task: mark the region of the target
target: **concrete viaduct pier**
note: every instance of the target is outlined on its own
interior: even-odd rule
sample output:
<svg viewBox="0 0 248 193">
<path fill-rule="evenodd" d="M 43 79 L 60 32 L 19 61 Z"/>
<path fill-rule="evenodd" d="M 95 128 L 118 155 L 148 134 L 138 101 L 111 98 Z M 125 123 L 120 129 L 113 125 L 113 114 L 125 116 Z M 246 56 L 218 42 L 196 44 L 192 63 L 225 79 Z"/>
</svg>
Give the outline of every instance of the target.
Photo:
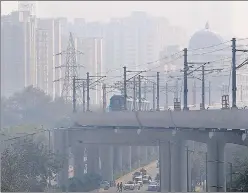
<svg viewBox="0 0 248 193">
<path fill-rule="evenodd" d="M 191 183 L 189 165 L 189 153 L 187 149 L 187 144 L 185 140 L 181 140 L 176 137 L 172 138 L 174 140 L 161 140 L 152 146 L 145 146 L 137 145 L 127 146 L 115 144 L 96 144 L 72 143 L 68 137 L 68 130 L 55 130 L 55 134 L 57 135 L 55 142 L 55 150 L 62 155 L 67 157 L 70 148 L 74 157 L 74 176 L 80 179 L 84 173 L 84 158 L 86 153 L 87 159 L 86 163 L 87 165 L 87 173 L 93 173 L 100 174 L 104 180 L 110 181 L 114 180 L 114 171 L 131 170 L 132 168 L 132 156 L 141 154 L 141 150 L 143 155 L 146 155 L 150 148 L 154 153 L 157 145 L 159 148 L 159 158 L 161 185 L 161 192 L 181 192 L 191 191 Z M 224 149 L 226 141 L 222 140 L 219 133 L 215 133 L 211 138 L 211 140 L 207 134 L 206 140 L 207 148 L 207 181 L 208 191 L 215 192 L 225 192 L 225 174 L 224 167 L 225 163 L 224 156 Z M 68 176 L 68 161 L 66 161 L 63 169 L 58 176 L 59 185 L 66 184 Z"/>
<path fill-rule="evenodd" d="M 159 150 L 161 189 L 162 192 L 175 191 L 191 191 L 191 176 L 189 166 L 189 156 L 187 148 L 187 140 L 195 141 L 207 144 L 207 158 L 206 162 L 207 174 L 207 190 L 213 192 L 223 192 L 226 188 L 226 184 L 224 168 L 225 163 L 224 156 L 224 152 L 225 144 L 231 143 L 248 146 L 248 141 L 246 137 L 248 133 L 248 123 L 247 116 L 248 110 L 206 110 L 202 111 L 176 112 L 163 111 L 165 112 L 138 112 L 137 116 L 133 112 L 99 113 L 86 113 L 72 117 L 68 125 L 58 129 L 54 129 L 54 150 L 67 158 L 70 150 L 73 152 L 75 159 L 75 175 L 80 177 L 83 157 L 87 156 L 87 169 L 91 172 L 97 172 L 101 174 L 104 180 L 112 180 L 115 172 L 130 171 L 135 163 L 134 155 L 139 155 L 138 160 L 149 152 L 157 152 L 157 148 L 151 148 L 157 146 Z M 65 184 L 68 178 L 68 162 L 65 161 L 64 167 L 58 176 L 59 181 L 59 185 Z"/>
<path fill-rule="evenodd" d="M 161 186 L 161 192 L 187 192 L 191 191 L 191 171 L 189 168 L 189 153 L 185 146 L 185 142 L 181 142 L 161 141 L 159 145 L 160 168 Z M 207 190 L 211 192 L 226 192 L 225 166 L 224 153 L 225 142 L 220 140 L 216 137 L 212 138 L 214 139 L 208 140 L 207 145 L 207 181 Z"/>
<path fill-rule="evenodd" d="M 140 151 L 144 151 L 141 153 L 146 156 L 148 149 L 148 147 L 131 146 L 102 144 L 85 144 L 80 140 L 76 142 L 72 140 L 69 140 L 68 130 L 64 129 L 58 129 L 54 131 L 54 136 L 56 136 L 54 142 L 54 151 L 58 153 L 65 158 L 65 162 L 63 166 L 63 170 L 58 174 L 58 185 L 63 186 L 67 185 L 69 162 L 68 163 L 70 149 L 74 159 L 74 176 L 79 179 L 83 176 L 85 169 L 85 164 L 87 165 L 87 173 L 98 174 L 102 176 L 103 180 L 112 181 L 114 180 L 114 173 L 118 174 L 119 176 L 123 174 L 124 171 L 129 172 L 133 169 L 137 168 L 132 165 L 132 160 L 137 163 L 141 160 Z M 85 163 L 85 158 L 85 156 L 87 159 Z"/>
</svg>

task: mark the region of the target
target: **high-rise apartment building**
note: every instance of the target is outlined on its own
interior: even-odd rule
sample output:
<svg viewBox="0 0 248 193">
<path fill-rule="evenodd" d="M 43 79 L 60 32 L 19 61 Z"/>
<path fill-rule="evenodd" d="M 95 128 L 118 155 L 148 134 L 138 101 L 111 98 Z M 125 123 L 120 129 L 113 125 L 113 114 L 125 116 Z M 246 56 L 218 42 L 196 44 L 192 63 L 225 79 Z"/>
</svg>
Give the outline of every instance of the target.
<svg viewBox="0 0 248 193">
<path fill-rule="evenodd" d="M 2 16 L 1 25 L 1 79 L 2 79 L 1 83 L 2 95 L 9 96 L 15 92 L 19 91 L 26 87 L 30 85 L 34 85 L 36 81 L 36 63 L 35 40 L 35 35 L 36 21 L 35 17 L 31 16 L 29 10 L 24 10 L 22 11 L 16 11 L 7 16 Z"/>
<path fill-rule="evenodd" d="M 46 33 L 46 43 L 47 47 L 44 49 L 47 49 L 47 52 L 43 52 L 48 54 L 47 57 L 47 61 L 46 59 L 47 64 L 44 65 L 48 66 L 44 69 L 46 69 L 46 76 L 48 77 L 44 77 L 44 81 L 45 79 L 47 83 L 47 90 L 45 90 L 46 93 L 51 95 L 54 96 L 55 88 L 54 90 L 54 85 L 53 81 L 55 80 L 55 72 L 54 53 L 55 55 L 54 46 L 54 19 L 38 19 L 37 24 L 38 29 L 40 30 L 44 30 Z M 37 72 L 40 73 L 44 74 L 45 73 L 41 71 Z M 39 88 L 39 85 L 38 86 Z"/>
<path fill-rule="evenodd" d="M 49 54 L 48 45 L 48 34 L 47 30 L 43 29 L 36 29 L 36 47 L 37 65 L 37 79 L 36 86 L 43 90 L 46 93 L 48 93 L 48 83 L 49 85 L 48 76 L 48 68 L 49 62 L 48 58 Z"/>
<path fill-rule="evenodd" d="M 38 66 L 45 71 L 40 70 L 36 73 L 40 74 L 43 74 L 43 80 L 42 80 L 46 86 L 44 87 L 40 85 L 36 85 L 39 87 L 46 89 L 45 92 L 53 97 L 62 95 L 61 94 L 62 84 L 60 81 L 54 81 L 61 78 L 61 68 L 55 68 L 61 66 L 61 55 L 56 55 L 60 53 L 61 53 L 62 46 L 61 43 L 61 25 L 59 20 L 51 19 L 38 19 L 37 24 L 37 32 L 40 36 L 36 39 L 40 42 L 42 42 L 45 44 L 41 48 L 37 47 L 37 50 L 42 50 L 40 49 L 44 50 L 38 53 L 40 54 L 44 53 L 46 55 L 38 57 L 45 59 L 42 62 L 41 58 L 38 62 L 37 66 Z"/>
<path fill-rule="evenodd" d="M 62 68 L 58 68 L 58 67 L 63 66 L 62 61 L 62 55 L 60 54 L 58 54 L 62 52 L 62 30 L 61 23 L 59 19 L 55 19 L 54 24 L 54 52 L 55 58 L 54 56 L 55 73 L 54 71 L 55 80 L 54 84 L 55 88 L 54 95 L 55 97 L 59 97 L 61 96 L 63 83 L 62 81 L 55 81 L 61 79 L 63 74 L 62 75 L 63 71 Z"/>
<path fill-rule="evenodd" d="M 125 66 L 133 70 L 149 68 L 153 67 L 158 65 L 160 63 L 149 63 L 159 59 L 159 54 L 162 49 L 167 45 L 175 43 L 171 41 L 172 34 L 171 33 L 171 27 L 168 22 L 167 19 L 159 17 L 153 17 L 148 15 L 144 12 L 133 12 L 129 17 L 117 19 L 113 19 L 106 25 L 104 33 L 104 47 L 106 72 L 114 68 L 119 68 Z M 111 75 L 121 75 L 120 70 L 115 72 L 111 73 Z"/>
</svg>

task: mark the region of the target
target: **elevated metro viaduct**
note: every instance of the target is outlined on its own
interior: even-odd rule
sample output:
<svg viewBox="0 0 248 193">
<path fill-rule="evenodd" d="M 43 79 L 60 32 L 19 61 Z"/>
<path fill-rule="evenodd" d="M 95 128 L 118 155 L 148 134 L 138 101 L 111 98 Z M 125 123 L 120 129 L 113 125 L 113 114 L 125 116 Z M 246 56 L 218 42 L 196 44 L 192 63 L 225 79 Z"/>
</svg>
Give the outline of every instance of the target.
<svg viewBox="0 0 248 193">
<path fill-rule="evenodd" d="M 112 179 L 113 169 L 112 159 L 113 155 L 112 150 L 113 146 L 159 146 L 160 167 L 161 181 L 161 192 L 176 191 L 186 191 L 189 184 L 187 168 L 187 154 L 185 150 L 185 146 L 186 140 L 190 140 L 207 143 L 207 181 L 208 191 L 213 192 L 225 192 L 225 176 L 224 167 L 225 163 L 224 156 L 224 148 L 226 143 L 233 143 L 247 146 L 248 142 L 245 138 L 248 127 L 248 110 L 243 110 L 214 110 L 175 112 L 170 111 L 154 112 L 131 112 L 97 113 L 89 113 L 77 114 L 71 118 L 67 125 L 62 128 L 54 130 L 56 135 L 62 135 L 60 138 L 64 137 L 63 144 L 69 143 L 74 147 L 79 140 L 92 146 L 101 145 L 103 170 L 103 175 L 108 179 Z M 64 171 L 59 175 L 62 177 L 66 175 Z M 60 150 L 66 150 L 60 146 Z M 125 155 L 131 155 L 130 152 Z M 67 135 L 67 140 L 64 139 Z"/>
</svg>

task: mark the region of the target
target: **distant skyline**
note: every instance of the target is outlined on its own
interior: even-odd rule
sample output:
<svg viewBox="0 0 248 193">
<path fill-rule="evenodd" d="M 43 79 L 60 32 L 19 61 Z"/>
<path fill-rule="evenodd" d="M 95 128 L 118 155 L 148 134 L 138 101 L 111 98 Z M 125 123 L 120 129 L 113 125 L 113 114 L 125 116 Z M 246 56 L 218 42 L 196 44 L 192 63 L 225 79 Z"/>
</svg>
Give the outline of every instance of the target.
<svg viewBox="0 0 248 193">
<path fill-rule="evenodd" d="M 57 1 L 36 1 L 36 13 L 38 17 L 67 17 L 70 21 L 74 18 L 84 18 L 88 21 L 107 21 L 113 17 L 124 17 L 129 15 L 133 11 L 144 11 L 153 16 L 160 16 L 168 18 L 168 19 L 172 25 L 178 25 L 185 28 L 189 36 L 196 31 L 204 28 L 206 22 L 210 22 L 210 29 L 217 32 L 221 35 L 227 37 L 233 36 L 240 37 L 248 37 L 248 27 L 247 23 L 248 13 L 248 1 L 205 1 L 197 2 L 187 1 L 183 2 L 177 1 L 131 1 L 68 1 L 61 2 Z M 12 11 L 17 10 L 18 6 L 18 1 L 1 1 L 1 15 L 8 14 Z"/>
</svg>

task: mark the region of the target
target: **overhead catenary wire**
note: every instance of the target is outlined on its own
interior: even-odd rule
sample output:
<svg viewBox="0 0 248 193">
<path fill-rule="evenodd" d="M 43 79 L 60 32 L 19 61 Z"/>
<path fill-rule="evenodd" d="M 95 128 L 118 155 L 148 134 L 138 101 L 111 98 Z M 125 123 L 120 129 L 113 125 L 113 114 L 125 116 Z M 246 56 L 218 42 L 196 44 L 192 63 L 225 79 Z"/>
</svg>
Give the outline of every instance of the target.
<svg viewBox="0 0 248 193">
<path fill-rule="evenodd" d="M 138 65 L 130 66 L 128 67 L 136 67 L 134 68 L 138 67 L 151 64 L 167 59 L 171 58 L 171 57 L 179 54 L 183 52 L 181 51 L 183 50 L 179 51 L 170 55 L 165 56 L 153 61 Z M 227 43 L 231 41 L 227 41 L 219 44 L 216 44 L 211 46 L 205 47 L 194 49 L 190 49 L 189 51 L 203 50 L 209 48 L 216 47 Z M 226 47 L 219 49 L 218 49 L 203 53 L 199 53 L 191 54 L 192 55 L 202 55 L 219 51 L 223 50 L 230 47 L 231 46 L 226 46 Z M 103 73 L 107 75 L 110 72 L 117 71 L 121 71 L 122 69 L 122 67 L 114 69 L 112 69 L 108 71 L 105 73 Z M 146 70 L 148 72 L 149 72 L 155 69 L 160 67 L 161 65 L 160 63 L 159 65 Z M 170 63 L 182 57 L 183 56 L 180 56 L 170 61 L 164 63 Z M 223 59 L 218 59 L 221 60 Z"/>
<path fill-rule="evenodd" d="M 180 52 L 177 52 L 168 56 L 162 58 L 154 61 L 152 62 L 148 62 L 144 64 L 150 64 L 166 59 L 171 57 L 172 56 L 177 55 L 183 51 L 178 51 Z M 194 55 L 202 55 L 215 52 L 223 50 L 227 48 L 229 48 L 229 46 L 224 47 L 226 48 L 216 49 L 218 50 L 213 50 L 209 52 L 201 53 L 191 54 Z M 161 65 L 160 63 L 159 65 L 146 70 L 146 72 L 149 72 L 155 69 L 160 67 Z M 214 46 L 205 47 L 197 49 L 193 49 L 195 50 L 204 49 L 212 47 L 216 47 L 216 46 L 224 44 L 224 43 L 222 43 L 221 44 L 213 45 Z M 177 60 L 183 56 L 180 56 L 170 61 L 164 63 L 167 64 L 165 63 L 170 63 Z M 215 60 L 214 61 L 210 61 L 211 63 L 214 62 L 220 61 L 224 59 L 221 59 L 223 58 Z M 136 67 L 141 66 L 143 65 L 135 65 L 137 66 L 133 66 Z M 227 43 L 227 42 L 231 42 L 229 41 L 224 42 Z M 230 58 L 232 57 L 227 57 Z"/>
<path fill-rule="evenodd" d="M 189 52 L 200 50 L 211 48 L 221 46 L 219 45 L 223 45 L 229 42 L 231 42 L 231 40 L 229 40 L 218 44 L 214 44 L 209 46 L 198 48 L 192 49 L 188 49 L 188 53 Z"/>
<path fill-rule="evenodd" d="M 215 52 L 222 51 L 228 48 L 230 48 L 230 46 L 226 46 L 226 47 L 220 49 L 212 50 L 207 52 L 199 53 L 190 54 L 187 56 L 191 56 L 202 55 L 210 54 Z"/>
<path fill-rule="evenodd" d="M 165 56 L 153 61 L 147 62 L 142 64 L 131 66 L 132 65 L 128 65 L 129 68 L 136 68 L 141 66 L 148 65 L 155 63 L 171 58 L 171 57 L 176 55 L 182 52 L 183 51 L 179 51 L 170 55 Z M 119 67 L 121 68 L 117 68 L 109 70 L 108 71 L 103 74 L 107 74 L 106 75 L 110 72 L 119 71 L 121 71 L 123 67 Z"/>
</svg>

